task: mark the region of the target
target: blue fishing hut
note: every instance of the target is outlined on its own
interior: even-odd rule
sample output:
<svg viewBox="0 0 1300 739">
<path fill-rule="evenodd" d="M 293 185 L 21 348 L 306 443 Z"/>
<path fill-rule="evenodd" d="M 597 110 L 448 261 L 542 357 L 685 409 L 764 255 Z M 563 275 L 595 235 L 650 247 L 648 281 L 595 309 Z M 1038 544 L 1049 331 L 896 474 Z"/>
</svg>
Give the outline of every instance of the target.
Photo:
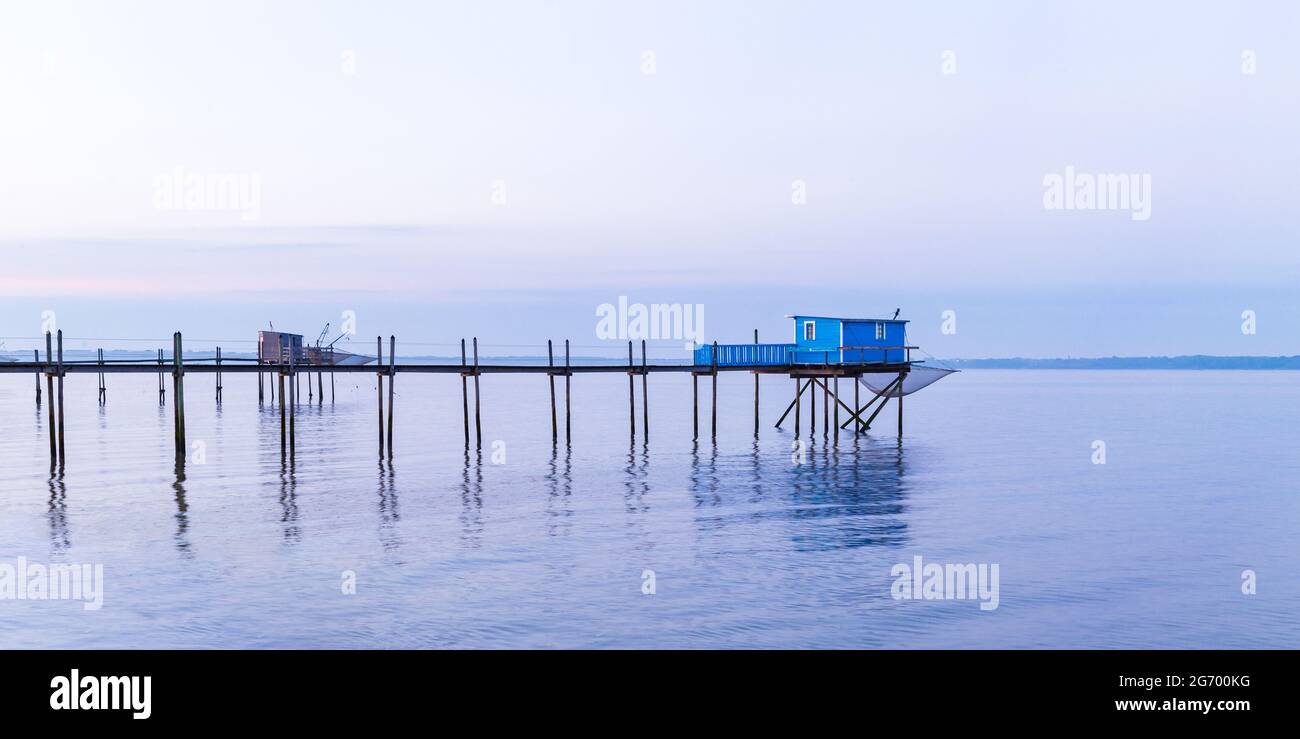
<svg viewBox="0 0 1300 739">
<path fill-rule="evenodd" d="M 712 366 L 716 355 L 716 366 L 771 366 L 851 364 L 907 365 L 910 361 L 910 348 L 906 342 L 906 319 L 850 318 L 804 315 L 792 315 L 794 337 L 791 343 L 769 344 L 732 344 L 696 347 L 694 361 L 696 365 Z"/>
</svg>

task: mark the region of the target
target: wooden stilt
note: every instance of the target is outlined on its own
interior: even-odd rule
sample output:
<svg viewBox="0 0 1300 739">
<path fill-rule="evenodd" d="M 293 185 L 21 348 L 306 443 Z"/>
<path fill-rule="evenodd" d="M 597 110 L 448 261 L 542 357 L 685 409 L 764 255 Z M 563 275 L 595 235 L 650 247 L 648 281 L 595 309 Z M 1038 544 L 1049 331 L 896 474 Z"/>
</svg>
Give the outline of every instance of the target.
<svg viewBox="0 0 1300 739">
<path fill-rule="evenodd" d="M 903 384 L 905 381 L 905 373 L 900 373 L 898 380 L 897 414 L 898 434 L 900 439 L 903 434 Z"/>
<path fill-rule="evenodd" d="M 261 342 L 259 341 L 257 349 L 258 371 L 258 397 L 259 407 L 264 403 L 264 374 L 262 370 L 263 356 Z"/>
<path fill-rule="evenodd" d="M 756 370 L 754 373 L 754 433 L 756 437 L 759 435 L 759 378 L 759 374 Z M 758 338 L 758 330 L 754 329 L 754 342 L 756 346 L 759 343 Z"/>
<path fill-rule="evenodd" d="M 628 352 L 629 360 L 628 369 L 629 391 L 629 413 L 630 433 L 632 438 L 635 438 L 635 413 L 634 390 L 634 376 L 635 370 L 633 362 L 633 344 L 630 340 L 628 343 Z"/>
<path fill-rule="evenodd" d="M 644 441 L 648 442 L 649 433 L 648 414 L 648 375 L 646 349 L 646 343 L 643 339 L 641 342 L 642 366 L 643 404 L 643 431 Z"/>
<path fill-rule="evenodd" d="M 183 380 L 184 376 L 183 357 L 183 337 L 181 332 L 175 332 L 173 338 L 173 366 L 174 426 L 175 430 L 176 456 L 182 460 L 186 454 L 186 435 L 184 411 L 184 403 Z"/>
<path fill-rule="evenodd" d="M 712 389 L 711 430 L 711 436 L 715 441 L 717 434 L 717 411 L 718 353 L 717 342 L 715 341 L 712 346 Z"/>
<path fill-rule="evenodd" d="M 860 381 L 858 377 L 853 377 L 854 395 L 854 409 L 860 409 L 859 394 Z M 855 435 L 859 434 L 861 431 L 861 422 L 855 427 Z M 852 417 L 857 418 L 860 414 L 861 410 L 855 410 Z M 844 426 L 840 426 L 841 430 Z"/>
<path fill-rule="evenodd" d="M 329 353 L 330 363 L 330 369 L 329 373 L 331 378 L 331 404 L 333 405 L 335 401 L 335 384 L 334 361 L 334 352 L 333 347 L 330 347 Z"/>
<path fill-rule="evenodd" d="M 216 348 L 215 360 L 216 368 L 215 398 L 217 403 L 220 404 L 222 399 L 222 377 L 221 370 L 222 356 L 221 349 L 218 345 Z"/>
<path fill-rule="evenodd" d="M 836 433 L 834 439 L 834 444 L 838 446 L 840 414 L 840 406 L 841 404 L 838 398 L 838 391 L 839 393 L 838 382 L 839 376 L 835 375 L 833 380 L 834 388 L 834 394 L 836 401 L 834 413 L 834 426 L 836 429 Z"/>
<path fill-rule="evenodd" d="M 56 344 L 57 350 L 57 366 L 58 370 L 57 383 L 58 425 L 58 452 L 60 466 L 66 462 L 65 445 L 64 383 L 62 329 L 57 332 Z"/>
<path fill-rule="evenodd" d="M 693 398 L 693 439 L 698 439 L 699 425 L 698 396 L 698 374 L 693 371 L 692 374 Z"/>
<path fill-rule="evenodd" d="M 469 443 L 469 419 L 467 385 L 467 375 L 466 342 L 462 337 L 461 341 L 462 367 L 461 377 L 462 381 L 463 411 L 464 431 L 464 439 L 466 448 L 468 449 Z"/>
<path fill-rule="evenodd" d="M 892 380 L 889 384 L 879 392 L 875 393 L 871 399 L 864 405 L 860 406 L 850 419 L 844 422 L 840 427 L 843 428 L 856 420 L 859 425 L 859 431 L 869 428 L 869 424 L 861 420 L 861 414 L 865 413 L 876 401 L 886 397 L 887 393 L 891 390 L 896 380 Z M 885 403 L 882 401 L 881 408 Z"/>
<path fill-rule="evenodd" d="M 816 400 L 815 385 L 813 385 L 812 390 L 809 394 L 810 398 L 810 402 L 809 431 L 810 437 L 814 437 L 816 428 Z M 809 383 L 813 383 L 811 377 L 807 382 Z"/>
<path fill-rule="evenodd" d="M 47 383 L 48 417 L 51 464 L 54 465 L 57 461 L 58 454 L 57 450 L 56 405 L 54 390 L 54 371 L 52 333 L 46 331 L 46 366 L 45 370 Z"/>
<path fill-rule="evenodd" d="M 103 406 L 106 402 L 106 381 L 105 374 L 103 370 L 104 362 L 104 355 L 102 347 L 97 349 L 98 375 L 98 403 Z"/>
<path fill-rule="evenodd" d="M 553 446 L 558 445 L 558 424 L 556 404 L 555 377 L 553 370 L 554 365 L 553 346 L 553 342 L 548 339 L 548 368 L 553 368 L 548 371 L 548 376 L 550 396 L 550 404 L 552 427 L 552 438 Z"/>
<path fill-rule="evenodd" d="M 165 405 L 164 359 L 164 350 L 160 348 L 158 351 L 158 372 L 159 394 L 159 400 L 160 406 Z"/>
<path fill-rule="evenodd" d="M 566 416 L 566 445 L 571 443 L 571 404 L 570 400 L 571 380 L 569 340 L 565 339 L 565 394 Z"/>
<path fill-rule="evenodd" d="M 289 372 L 288 382 L 289 386 L 288 408 L 289 442 L 289 455 L 291 461 L 296 457 L 296 409 L 300 396 L 300 389 L 297 379 L 297 355 L 291 343 L 288 360 Z"/>
<path fill-rule="evenodd" d="M 38 367 L 35 373 L 35 391 L 36 403 L 39 408 L 41 404 L 42 391 L 41 386 L 41 373 Z M 39 365 L 40 362 L 39 351 L 37 348 L 34 352 L 34 362 Z"/>
<path fill-rule="evenodd" d="M 377 338 L 377 401 L 378 417 L 379 453 L 381 457 L 384 455 L 385 447 L 385 430 L 383 400 L 384 372 L 382 335 Z"/>
<path fill-rule="evenodd" d="M 796 409 L 798 397 L 802 392 L 798 378 L 793 378 L 796 382 L 796 396 L 795 400 L 792 400 L 778 420 L 774 427 L 779 428 L 789 414 Z M 796 411 L 796 425 L 798 421 L 798 414 Z M 805 383 L 802 388 L 806 389 L 807 385 Z"/>
<path fill-rule="evenodd" d="M 869 429 L 871 424 L 879 414 L 886 407 L 888 399 L 888 395 L 898 384 L 900 380 L 894 380 L 886 387 L 878 397 L 882 398 L 880 404 L 864 424 Z"/>
<path fill-rule="evenodd" d="M 804 389 L 808 384 L 802 383 L 797 377 L 795 378 L 796 386 L 794 405 L 795 409 L 794 414 L 794 418 L 795 426 L 794 431 L 796 438 L 800 435 L 800 398 Z"/>
<path fill-rule="evenodd" d="M 388 408 L 387 431 L 387 450 L 388 456 L 391 460 L 393 453 L 394 395 L 394 385 L 396 369 L 395 366 L 395 335 L 390 335 L 389 369 L 388 382 Z"/>
<path fill-rule="evenodd" d="M 479 360 L 477 338 L 473 337 L 474 378 L 475 400 L 475 423 L 476 449 L 481 449 L 481 418 L 480 395 Z"/>
<path fill-rule="evenodd" d="M 324 397 L 323 386 L 323 371 L 318 368 L 316 373 L 317 375 L 317 391 L 318 404 L 323 404 Z"/>
<path fill-rule="evenodd" d="M 829 433 L 829 419 L 830 413 L 829 388 L 824 379 L 821 381 L 823 392 L 823 437 L 825 438 Z"/>
<path fill-rule="evenodd" d="M 280 443 L 280 448 L 283 460 L 286 454 L 287 440 L 287 421 L 285 404 L 285 373 L 282 368 L 277 370 L 276 375 L 278 379 L 279 389 L 279 405 L 280 427 L 281 434 Z M 274 383 L 272 393 L 274 400 Z"/>
</svg>

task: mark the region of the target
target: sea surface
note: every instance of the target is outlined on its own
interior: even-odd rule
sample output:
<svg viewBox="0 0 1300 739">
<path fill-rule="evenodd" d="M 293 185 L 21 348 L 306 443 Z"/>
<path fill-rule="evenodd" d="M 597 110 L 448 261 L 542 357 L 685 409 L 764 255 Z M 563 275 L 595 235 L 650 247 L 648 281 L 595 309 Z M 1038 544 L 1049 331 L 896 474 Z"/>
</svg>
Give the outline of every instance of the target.
<svg viewBox="0 0 1300 739">
<path fill-rule="evenodd" d="M 36 407 L 31 377 L 0 374 L 0 562 L 103 564 L 103 606 L 91 612 L 73 600 L 0 600 L 0 648 L 271 648 L 1048 647 L 1300 647 L 1300 372 L 975 370 L 958 373 L 906 399 L 903 437 L 892 402 L 867 435 L 823 435 L 820 393 L 816 433 L 809 437 L 805 402 L 803 455 L 774 423 L 794 395 L 789 378 L 762 377 L 762 429 L 753 436 L 753 375 L 721 375 L 716 442 L 709 436 L 708 381 L 701 381 L 701 439 L 693 442 L 690 375 L 649 377 L 649 440 L 641 429 L 641 382 L 636 380 L 637 435 L 630 439 L 626 375 L 574 377 L 572 445 L 564 444 L 563 384 L 560 380 L 560 444 L 553 448 L 546 377 L 490 374 L 482 378 L 482 449 L 465 451 L 459 376 L 401 374 L 396 382 L 395 448 L 391 462 L 379 458 L 374 375 L 338 375 L 333 399 L 300 403 L 293 463 L 281 460 L 277 408 L 259 407 L 254 375 L 226 375 L 224 401 L 216 405 L 211 375 L 190 374 L 185 385 L 189 459 L 174 463 L 171 393 L 160 408 L 155 376 L 109 375 L 106 406 L 98 405 L 94 375 L 70 375 L 66 387 L 67 464 L 51 473 L 45 407 Z M 999 565 L 998 606 L 986 611 L 977 599 L 896 600 L 894 568 L 919 556 L 927 563 Z"/>
</svg>

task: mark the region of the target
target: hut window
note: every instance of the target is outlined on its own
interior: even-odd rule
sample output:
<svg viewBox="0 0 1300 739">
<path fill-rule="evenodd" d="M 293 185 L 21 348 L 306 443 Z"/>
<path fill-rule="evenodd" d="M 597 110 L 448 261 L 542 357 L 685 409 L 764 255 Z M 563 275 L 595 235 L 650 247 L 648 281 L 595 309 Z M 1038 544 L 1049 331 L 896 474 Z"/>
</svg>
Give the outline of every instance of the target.
<svg viewBox="0 0 1300 739">
<path fill-rule="evenodd" d="M 883 322 L 876 322 L 875 328 L 876 330 L 876 340 L 884 340 L 885 336 L 885 330 Z"/>
<path fill-rule="evenodd" d="M 804 321 L 804 341 L 811 341 L 815 340 L 815 321 Z"/>
</svg>

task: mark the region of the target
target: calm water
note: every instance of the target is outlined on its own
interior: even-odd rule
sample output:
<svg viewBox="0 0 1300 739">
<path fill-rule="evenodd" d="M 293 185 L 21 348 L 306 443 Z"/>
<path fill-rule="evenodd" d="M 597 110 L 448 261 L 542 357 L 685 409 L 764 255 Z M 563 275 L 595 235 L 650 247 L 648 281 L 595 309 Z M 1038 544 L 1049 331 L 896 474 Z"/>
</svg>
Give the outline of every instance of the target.
<svg viewBox="0 0 1300 739">
<path fill-rule="evenodd" d="M 458 377 L 398 377 L 395 458 L 390 466 L 377 461 L 374 377 L 340 377 L 336 404 L 300 408 L 297 463 L 281 466 L 276 415 L 258 409 L 252 376 L 228 376 L 224 405 L 214 407 L 211 376 L 187 377 L 188 438 L 204 442 L 206 461 L 174 468 L 169 406 L 159 410 L 154 376 L 109 376 L 108 408 L 97 407 L 94 376 L 73 376 L 67 385 L 68 467 L 51 478 L 44 416 L 35 409 L 31 377 L 0 376 L 0 561 L 104 563 L 104 607 L 93 613 L 70 601 L 0 601 L 0 647 L 1300 647 L 1300 550 L 1297 546 L 1300 373 L 1237 372 L 971 371 L 955 375 L 908 399 L 906 436 L 895 438 L 892 405 L 866 437 L 842 436 L 837 449 L 816 437 L 802 466 L 791 463 L 791 433 L 770 428 L 793 393 L 789 379 L 763 378 L 763 434 L 752 438 L 752 376 L 722 376 L 718 443 L 691 444 L 689 378 L 651 377 L 651 442 L 628 443 L 626 377 L 575 377 L 573 449 L 551 451 L 546 381 L 543 377 L 490 376 L 483 378 L 483 457 L 463 452 Z M 894 601 L 890 568 L 919 554 L 931 562 L 1000 564 L 1000 608 L 986 612 L 974 601 Z M 1257 572 L 1258 595 L 1241 594 L 1241 572 Z M 341 593 L 343 571 L 356 572 L 357 594 Z M 1105 441 L 1107 464 L 1093 465 L 1093 440 Z M 641 594 L 645 570 L 654 571 L 656 594 Z M 493 464 L 493 441 L 504 442 L 505 464 Z"/>
</svg>

